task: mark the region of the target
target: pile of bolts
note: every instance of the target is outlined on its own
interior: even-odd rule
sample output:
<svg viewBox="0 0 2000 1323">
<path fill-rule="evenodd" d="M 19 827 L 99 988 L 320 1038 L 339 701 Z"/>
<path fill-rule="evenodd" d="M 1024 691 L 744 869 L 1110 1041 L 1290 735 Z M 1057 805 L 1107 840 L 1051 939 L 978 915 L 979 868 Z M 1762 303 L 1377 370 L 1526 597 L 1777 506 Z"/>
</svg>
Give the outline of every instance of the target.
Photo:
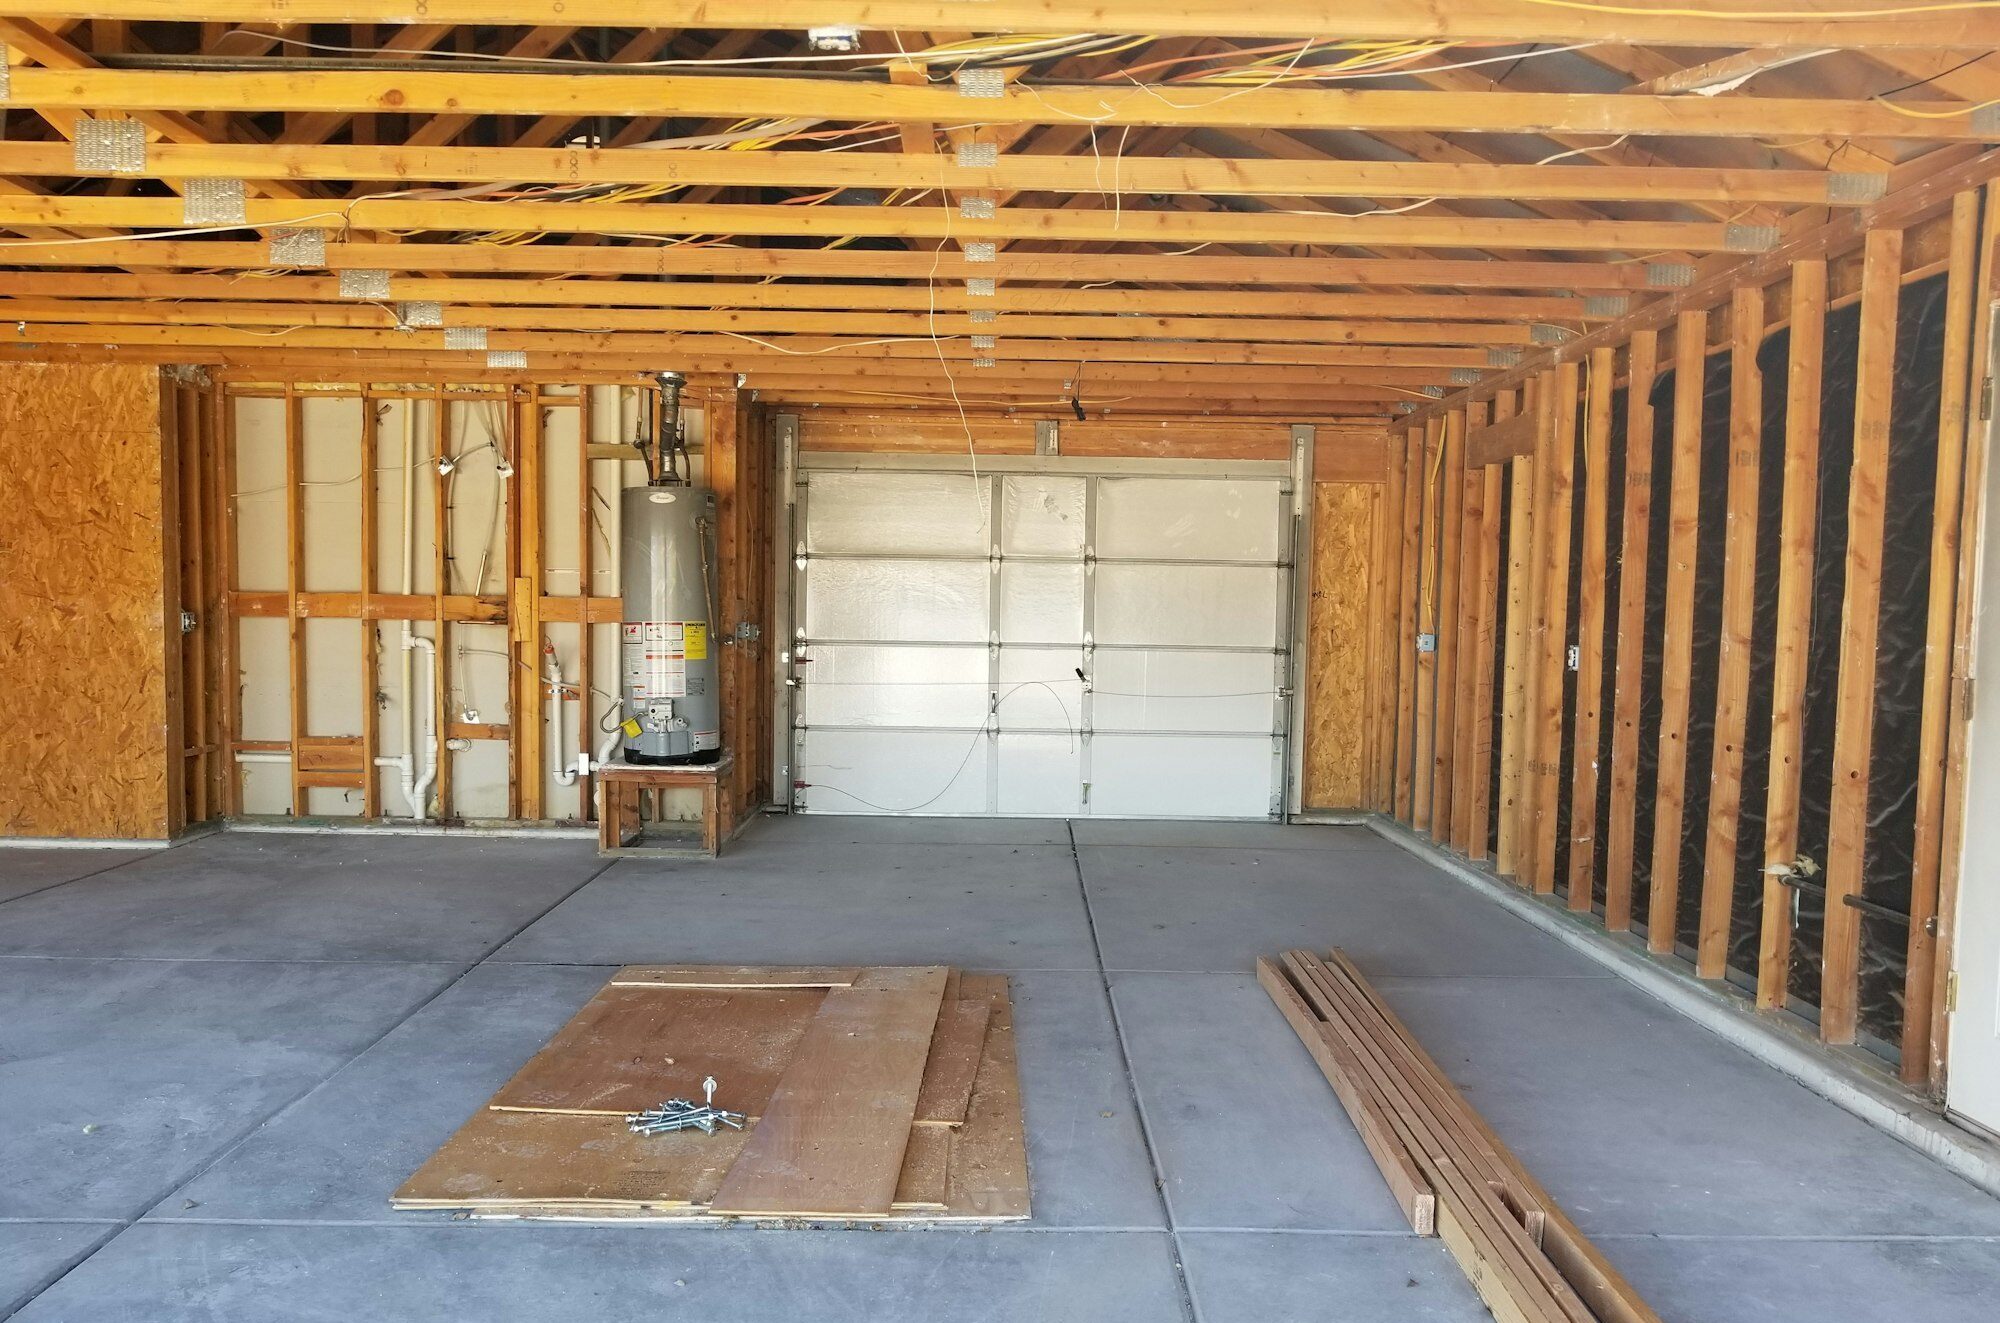
<svg viewBox="0 0 2000 1323">
<path fill-rule="evenodd" d="M 674 1098 L 639 1113 L 629 1114 L 625 1117 L 629 1130 L 635 1134 L 654 1135 L 689 1129 L 698 1129 L 711 1136 L 720 1125 L 742 1130 L 744 1115 L 713 1107 L 713 1097 L 718 1082 L 711 1076 L 704 1080 L 705 1102 L 700 1106 L 686 1099 Z"/>
</svg>

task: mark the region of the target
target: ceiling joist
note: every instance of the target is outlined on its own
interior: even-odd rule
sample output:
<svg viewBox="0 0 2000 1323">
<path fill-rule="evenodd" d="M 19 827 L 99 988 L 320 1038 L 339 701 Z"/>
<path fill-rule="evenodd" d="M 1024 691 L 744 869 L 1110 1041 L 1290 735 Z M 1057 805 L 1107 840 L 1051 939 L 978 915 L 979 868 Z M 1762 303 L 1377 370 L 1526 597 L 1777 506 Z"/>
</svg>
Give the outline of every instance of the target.
<svg viewBox="0 0 2000 1323">
<path fill-rule="evenodd" d="M 2000 15 L 1985 6 L 1858 5 L 1852 0 L 1768 0 L 1763 5 L 1725 7 L 1641 0 L 1611 6 L 1570 0 L 1455 0 L 1450 4 L 1365 3 L 1343 6 L 1335 16 L 1321 0 L 1270 0 L 1251 11 L 1227 0 L 1189 0 L 1168 6 L 1124 0 L 982 0 L 975 11 L 981 33 L 1124 32 L 1171 35 L 1323 37 L 1331 28 L 1350 39 L 1422 39 L 1493 42 L 1619 42 L 1685 46 L 2000 47 Z M 88 18 L 246 23 L 417 23 L 544 25 L 574 20 L 568 0 L 431 0 L 391 13 L 349 0 L 18 0 L 15 12 L 42 19 Z M 708 0 L 604 0 L 588 7 L 593 23 L 624 27 L 807 29 L 838 24 L 894 32 L 964 29 L 969 16 L 964 0 L 775 0 L 717 5 Z"/>
</svg>

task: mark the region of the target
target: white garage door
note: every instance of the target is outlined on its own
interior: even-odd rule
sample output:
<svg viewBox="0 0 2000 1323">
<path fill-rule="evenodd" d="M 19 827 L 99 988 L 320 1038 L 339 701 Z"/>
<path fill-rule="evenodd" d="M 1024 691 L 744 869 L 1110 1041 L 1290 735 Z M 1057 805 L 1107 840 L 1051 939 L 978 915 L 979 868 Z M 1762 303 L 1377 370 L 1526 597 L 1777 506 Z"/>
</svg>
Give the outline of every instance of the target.
<svg viewBox="0 0 2000 1323">
<path fill-rule="evenodd" d="M 1033 816 L 1268 818 L 1283 804 L 1293 513 L 1284 476 L 1198 476 L 1200 469 L 1091 473 L 1045 461 L 1034 470 L 986 473 L 823 468 L 803 470 L 795 508 L 794 651 L 795 808 L 823 813 Z"/>
</svg>

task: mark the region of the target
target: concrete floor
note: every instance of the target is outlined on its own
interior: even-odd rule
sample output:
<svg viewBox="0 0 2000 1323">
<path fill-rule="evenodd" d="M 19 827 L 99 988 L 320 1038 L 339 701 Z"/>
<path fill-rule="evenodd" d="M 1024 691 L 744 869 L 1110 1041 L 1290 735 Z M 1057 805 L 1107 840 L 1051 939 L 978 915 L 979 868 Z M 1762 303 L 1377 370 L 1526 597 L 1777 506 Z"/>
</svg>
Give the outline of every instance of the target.
<svg viewBox="0 0 2000 1323">
<path fill-rule="evenodd" d="M 25 1320 L 520 1319 L 543 1323 L 637 1317 L 663 1306 L 718 1323 L 809 1319 L 1267 1323 L 1289 1319 L 1480 1321 L 1487 1316 L 1438 1241 L 1411 1238 L 1324 1080 L 1248 972 L 1254 956 L 1294 945 L 1345 945 L 1508 1142 L 1670 1322 L 1912 1317 L 1939 1323 L 2000 1317 L 2000 1204 L 1671 1012 L 1363 828 L 791 819 L 768 821 L 720 863 L 601 862 L 582 842 L 229 834 L 146 855 L 0 850 L 0 1313 Z M 1013 976 L 1036 1216 L 1023 1227 L 875 1232 L 475 1223 L 389 1211 L 386 1196 L 624 961 L 751 963 L 952 963 Z"/>
</svg>

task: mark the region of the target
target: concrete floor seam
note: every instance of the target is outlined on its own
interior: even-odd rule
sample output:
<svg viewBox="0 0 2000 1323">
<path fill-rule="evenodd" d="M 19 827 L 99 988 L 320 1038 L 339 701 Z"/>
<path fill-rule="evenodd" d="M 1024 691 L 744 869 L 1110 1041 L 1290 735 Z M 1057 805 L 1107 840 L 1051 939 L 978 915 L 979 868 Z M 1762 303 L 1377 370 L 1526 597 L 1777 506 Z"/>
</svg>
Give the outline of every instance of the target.
<svg viewBox="0 0 2000 1323">
<path fill-rule="evenodd" d="M 1081 858 L 1076 842 L 1074 826 L 1073 822 L 1065 824 L 1070 840 L 1070 854 L 1105 1003 L 1110 1018 L 1128 1093 L 1138 1121 L 1139 1137 L 1155 1179 L 1157 1198 L 1173 1248 L 1173 1269 L 1185 1318 L 1200 1323 L 1200 1315 L 1190 1288 L 1181 1241 L 1167 1189 L 1166 1174 L 1156 1149 L 1132 1065 L 1128 1046 L 1110 985 Z"/>
<path fill-rule="evenodd" d="M 8 904 L 45 893 L 73 883 L 104 875 L 134 863 L 154 857 L 159 850 L 133 851 L 131 856 L 75 877 L 63 879 L 41 888 L 0 899 L 0 904 Z"/>
</svg>

